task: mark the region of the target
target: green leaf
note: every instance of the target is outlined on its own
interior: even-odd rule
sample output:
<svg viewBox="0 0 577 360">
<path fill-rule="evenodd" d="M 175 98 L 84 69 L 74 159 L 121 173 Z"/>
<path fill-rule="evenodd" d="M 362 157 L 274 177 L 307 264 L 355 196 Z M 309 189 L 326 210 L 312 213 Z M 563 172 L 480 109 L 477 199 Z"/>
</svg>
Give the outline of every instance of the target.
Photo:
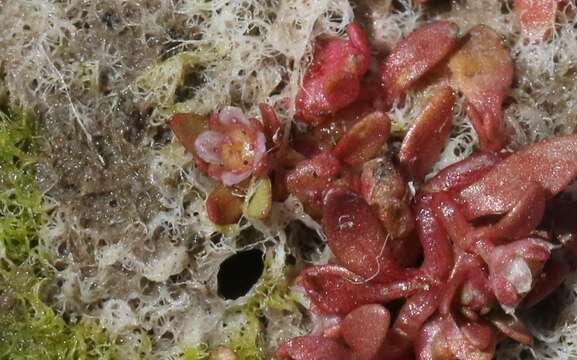
<svg viewBox="0 0 577 360">
<path fill-rule="evenodd" d="M 264 219 L 269 215 L 272 204 L 272 187 L 270 179 L 267 177 L 262 177 L 257 179 L 252 180 L 246 195 L 243 210 L 244 214 L 249 218 L 256 219 Z"/>
</svg>

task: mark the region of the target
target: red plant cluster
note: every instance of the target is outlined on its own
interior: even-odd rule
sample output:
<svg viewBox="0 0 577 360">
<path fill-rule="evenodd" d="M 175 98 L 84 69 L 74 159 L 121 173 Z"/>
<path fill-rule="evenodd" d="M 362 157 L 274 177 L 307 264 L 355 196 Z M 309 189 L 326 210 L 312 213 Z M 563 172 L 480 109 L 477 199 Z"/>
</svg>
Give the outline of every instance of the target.
<svg viewBox="0 0 577 360">
<path fill-rule="evenodd" d="M 401 267 L 402 256 L 395 255 L 391 242 L 404 240 L 388 237 L 377 213 L 360 194 L 343 187 L 332 187 L 324 197 L 323 227 L 338 264 L 312 267 L 303 271 L 298 280 L 309 296 L 315 312 L 326 315 L 338 315 L 340 320 L 314 336 L 295 338 L 281 345 L 276 352 L 277 358 L 300 359 L 338 359 L 402 359 L 414 353 L 416 359 L 492 359 L 498 341 L 506 337 L 525 343 L 531 343 L 531 336 L 519 321 L 510 315 L 517 307 L 534 305 L 558 287 L 572 268 L 571 261 L 577 227 L 566 213 L 576 209 L 575 203 L 563 197 L 553 199 L 577 176 L 577 135 L 569 135 L 551 139 L 508 155 L 480 153 L 447 168 L 426 183 L 415 197 L 412 207 L 416 215 L 416 231 L 422 247 L 424 259 L 420 267 Z M 547 200 L 553 201 L 549 217 L 557 219 L 554 233 L 534 230 L 542 222 Z M 389 328 L 390 316 L 384 304 L 397 299 L 407 299 Z"/>
<path fill-rule="evenodd" d="M 511 315 L 517 307 L 534 305 L 557 288 L 572 268 L 570 251 L 548 231 L 536 231 L 545 213 L 547 201 L 563 191 L 577 175 L 577 135 L 557 137 L 510 154 L 502 150 L 509 140 L 501 108 L 511 86 L 513 75 L 512 60 L 495 32 L 487 26 L 476 26 L 461 40 L 455 25 L 447 22 L 435 22 L 418 29 L 397 45 L 385 59 L 381 74 L 384 97 L 379 103 L 384 108 L 391 105 L 433 69 L 447 65 L 450 74 L 430 84 L 432 95 L 423 111 L 403 140 L 398 156 L 400 170 L 387 158 L 379 157 L 372 144 L 386 139 L 372 123 L 384 115 L 381 109 L 363 116 L 345 131 L 330 151 L 319 141 L 319 156 L 332 158 L 333 170 L 328 177 L 318 176 L 324 183 L 313 198 L 300 197 L 303 202 L 315 201 L 316 208 L 322 210 L 322 222 L 329 246 L 336 259 L 335 264 L 306 268 L 297 280 L 310 298 L 313 313 L 334 317 L 330 325 L 309 336 L 294 338 L 280 345 L 275 354 L 279 359 L 429 359 L 492 359 L 499 340 L 508 337 L 523 343 L 531 343 L 532 337 L 520 321 Z M 467 111 L 479 136 L 481 152 L 447 168 L 422 185 L 412 199 L 407 195 L 405 178 L 421 181 L 439 156 L 450 131 L 455 91 L 463 92 L 467 100 Z M 393 320 L 386 304 L 400 299 L 405 301 Z M 371 129 L 360 136 L 359 126 Z M 423 258 L 421 266 L 416 265 L 421 251 Z M 355 181 L 352 168 L 360 174 Z M 415 236 L 422 246 L 415 246 Z M 304 81 L 302 92 L 308 91 Z"/>
<path fill-rule="evenodd" d="M 309 267 L 301 272 L 296 282 L 306 291 L 316 315 L 333 319 L 309 336 L 294 338 L 278 346 L 275 358 L 301 360 L 330 359 L 492 359 L 497 343 L 506 337 L 529 344 L 533 337 L 512 314 L 516 308 L 534 305 L 557 288 L 571 270 L 577 230 L 571 221 L 557 221 L 545 231 L 537 226 L 559 216 L 546 205 L 565 199 L 562 206 L 577 207 L 560 195 L 577 175 L 577 135 L 559 136 L 512 153 L 504 150 L 510 138 L 501 110 L 513 82 L 513 61 L 494 30 L 481 24 L 460 37 L 457 25 L 443 20 L 426 24 L 402 40 L 384 58 L 378 75 L 368 71 L 372 56 L 363 31 L 354 23 L 349 27 L 346 39 L 326 39 L 319 43 L 296 100 L 295 119 L 309 124 L 307 133 L 284 132 L 273 110 L 268 105 L 261 105 L 261 119 L 247 119 L 239 109 L 229 107 L 193 126 L 186 114 L 176 114 L 169 123 L 179 140 L 194 154 L 198 167 L 228 188 L 220 186 L 206 199 L 210 218 L 217 224 L 233 223 L 242 215 L 241 203 L 232 190 L 244 192 L 251 177 L 271 177 L 273 199 L 282 201 L 289 193 L 298 198 L 310 215 L 320 220 L 335 259 L 333 264 Z M 450 132 L 457 91 L 466 97 L 466 110 L 479 137 L 480 151 L 424 182 L 445 145 Z M 429 94 L 427 103 L 403 139 L 398 153 L 385 152 L 392 127 L 385 111 L 403 100 L 407 90 L 416 88 Z M 398 313 L 391 313 L 389 303 L 398 299 L 404 302 Z M 407 179 L 418 185 L 415 195 L 408 190 Z"/>
</svg>

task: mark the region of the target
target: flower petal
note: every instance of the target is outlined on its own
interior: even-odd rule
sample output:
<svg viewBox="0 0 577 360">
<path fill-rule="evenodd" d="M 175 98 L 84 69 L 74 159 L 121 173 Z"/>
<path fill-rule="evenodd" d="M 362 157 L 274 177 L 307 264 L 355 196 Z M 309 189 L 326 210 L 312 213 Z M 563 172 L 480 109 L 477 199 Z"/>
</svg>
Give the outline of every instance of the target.
<svg viewBox="0 0 577 360">
<path fill-rule="evenodd" d="M 218 116 L 219 120 L 222 125 L 227 126 L 238 124 L 241 124 L 247 126 L 251 126 L 249 121 L 240 108 L 231 106 L 224 106 L 220 111 Z"/>
<path fill-rule="evenodd" d="M 218 132 L 209 130 L 201 133 L 195 140 L 194 145 L 196 152 L 201 159 L 211 164 L 222 164 L 223 162 L 221 155 L 220 149 L 223 142 L 224 142 L 225 136 Z"/>
</svg>

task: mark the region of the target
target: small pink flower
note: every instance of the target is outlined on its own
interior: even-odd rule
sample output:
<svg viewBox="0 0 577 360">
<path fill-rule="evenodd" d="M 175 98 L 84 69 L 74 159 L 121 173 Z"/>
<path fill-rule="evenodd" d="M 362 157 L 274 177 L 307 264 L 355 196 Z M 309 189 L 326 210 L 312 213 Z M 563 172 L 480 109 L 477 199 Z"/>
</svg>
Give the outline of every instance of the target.
<svg viewBox="0 0 577 360">
<path fill-rule="evenodd" d="M 231 186 L 240 183 L 266 167 L 266 138 L 260 124 L 254 119 L 248 119 L 239 108 L 229 106 L 222 109 L 219 113 L 214 115 L 209 123 L 209 130 L 202 133 L 196 138 L 194 145 L 199 158 L 208 164 L 208 174 L 215 179 L 220 181 L 227 186 Z"/>
</svg>

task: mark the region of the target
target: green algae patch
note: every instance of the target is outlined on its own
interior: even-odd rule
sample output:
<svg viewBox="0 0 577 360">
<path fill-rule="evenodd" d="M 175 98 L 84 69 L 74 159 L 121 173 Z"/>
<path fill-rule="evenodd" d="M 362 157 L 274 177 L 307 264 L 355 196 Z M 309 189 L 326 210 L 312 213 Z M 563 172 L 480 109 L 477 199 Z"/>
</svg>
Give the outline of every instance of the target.
<svg viewBox="0 0 577 360">
<path fill-rule="evenodd" d="M 42 195 L 36 184 L 33 172 L 40 141 L 37 135 L 37 126 L 33 116 L 25 112 L 18 111 L 7 114 L 0 112 L 0 258 L 16 264 L 20 263 L 27 259 L 31 251 L 38 244 L 38 232 L 41 223 L 42 205 Z"/>
</svg>

